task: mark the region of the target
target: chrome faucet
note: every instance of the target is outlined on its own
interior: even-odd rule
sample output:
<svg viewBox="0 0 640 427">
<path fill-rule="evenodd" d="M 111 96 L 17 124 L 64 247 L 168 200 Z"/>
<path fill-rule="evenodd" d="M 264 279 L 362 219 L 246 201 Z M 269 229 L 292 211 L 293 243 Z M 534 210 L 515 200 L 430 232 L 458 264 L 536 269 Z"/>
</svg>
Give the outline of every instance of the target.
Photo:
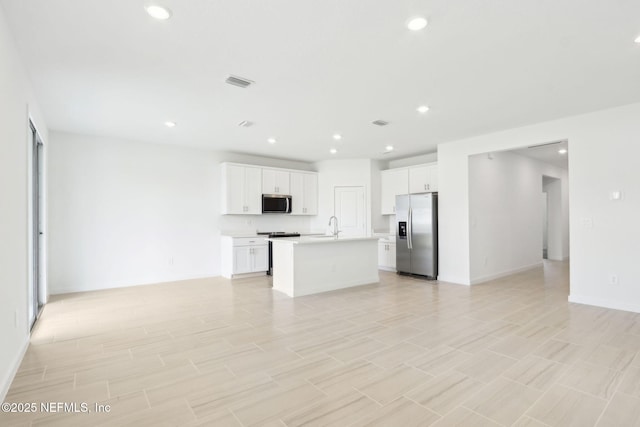
<svg viewBox="0 0 640 427">
<path fill-rule="evenodd" d="M 338 218 L 335 216 L 331 216 L 328 223 L 329 227 L 332 223 L 332 220 L 334 220 L 333 235 L 336 238 L 338 238 L 338 235 L 340 231 L 338 229 Z"/>
</svg>

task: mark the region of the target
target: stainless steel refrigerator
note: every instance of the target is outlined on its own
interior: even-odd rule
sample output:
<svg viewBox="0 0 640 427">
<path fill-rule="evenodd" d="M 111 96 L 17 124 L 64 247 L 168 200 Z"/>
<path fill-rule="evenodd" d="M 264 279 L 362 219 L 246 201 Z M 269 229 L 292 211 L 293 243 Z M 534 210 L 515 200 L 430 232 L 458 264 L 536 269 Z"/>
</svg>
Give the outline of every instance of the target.
<svg viewBox="0 0 640 427">
<path fill-rule="evenodd" d="M 438 271 L 438 242 L 437 193 L 423 193 L 417 194 L 396 196 L 396 269 L 398 273 L 412 274 L 422 276 L 432 280 L 437 279 Z"/>
</svg>

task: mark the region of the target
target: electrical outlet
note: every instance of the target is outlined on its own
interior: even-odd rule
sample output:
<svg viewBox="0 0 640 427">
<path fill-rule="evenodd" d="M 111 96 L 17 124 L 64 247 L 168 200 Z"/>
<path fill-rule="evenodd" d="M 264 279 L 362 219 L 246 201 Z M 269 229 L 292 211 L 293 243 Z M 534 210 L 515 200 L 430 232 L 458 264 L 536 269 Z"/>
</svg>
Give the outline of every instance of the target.
<svg viewBox="0 0 640 427">
<path fill-rule="evenodd" d="M 483 262 L 483 263 L 485 267 L 488 265 L 488 258 L 489 257 L 485 256 Z"/>
<path fill-rule="evenodd" d="M 172 257 L 170 257 L 168 261 L 169 265 L 174 265 L 174 258 Z"/>
<path fill-rule="evenodd" d="M 617 275 L 610 275 L 609 280 L 609 284 L 612 285 L 617 285 L 619 284 L 619 280 Z"/>
<path fill-rule="evenodd" d="M 18 309 L 15 309 L 14 314 L 14 326 L 17 330 L 18 324 Z"/>
</svg>

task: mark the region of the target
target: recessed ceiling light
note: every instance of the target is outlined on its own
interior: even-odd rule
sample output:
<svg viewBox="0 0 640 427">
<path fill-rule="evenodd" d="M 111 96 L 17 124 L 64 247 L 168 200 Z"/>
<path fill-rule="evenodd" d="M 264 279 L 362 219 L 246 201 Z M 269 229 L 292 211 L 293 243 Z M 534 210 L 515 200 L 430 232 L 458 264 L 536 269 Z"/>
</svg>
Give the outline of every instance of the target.
<svg viewBox="0 0 640 427">
<path fill-rule="evenodd" d="M 636 43 L 640 44 L 640 36 L 639 36 L 633 41 Z"/>
<path fill-rule="evenodd" d="M 274 138 L 269 138 L 268 137 L 267 142 L 271 144 L 274 144 L 278 141 Z"/>
<path fill-rule="evenodd" d="M 328 151 L 332 154 L 336 154 L 337 153 L 337 149 L 333 148 L 332 148 Z"/>
<path fill-rule="evenodd" d="M 567 149 L 561 148 L 563 149 L 559 149 L 558 152 L 560 154 L 565 154 L 569 151 Z"/>
<path fill-rule="evenodd" d="M 417 107 L 417 111 L 422 114 L 424 114 L 429 111 L 430 108 L 428 106 L 424 105 Z"/>
<path fill-rule="evenodd" d="M 387 145 L 385 148 L 385 149 L 387 152 L 395 150 L 393 149 L 395 148 L 391 145 Z"/>
<path fill-rule="evenodd" d="M 176 123 L 172 121 L 167 121 L 164 123 L 166 127 L 172 128 L 176 126 Z"/>
<path fill-rule="evenodd" d="M 167 8 L 157 5 L 150 5 L 145 8 L 148 14 L 152 17 L 159 20 L 167 20 L 172 16 L 171 11 Z"/>
<path fill-rule="evenodd" d="M 407 26 L 410 30 L 414 31 L 418 31 L 424 29 L 427 25 L 427 20 L 423 17 L 415 17 L 410 20 L 407 24 Z"/>
<path fill-rule="evenodd" d="M 334 134 L 333 137 L 333 139 L 337 140 L 341 140 L 342 136 L 343 135 L 338 134 Z"/>
</svg>

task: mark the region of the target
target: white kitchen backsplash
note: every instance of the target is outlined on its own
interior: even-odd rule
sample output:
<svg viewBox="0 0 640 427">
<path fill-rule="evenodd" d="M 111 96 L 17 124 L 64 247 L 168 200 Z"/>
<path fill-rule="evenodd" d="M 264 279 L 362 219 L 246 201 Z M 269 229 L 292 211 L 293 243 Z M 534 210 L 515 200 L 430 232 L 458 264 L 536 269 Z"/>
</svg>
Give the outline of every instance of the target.
<svg viewBox="0 0 640 427">
<path fill-rule="evenodd" d="M 388 216 L 389 226 L 389 230 L 390 234 L 396 234 L 396 216 L 394 215 L 390 215 Z"/>
<path fill-rule="evenodd" d="M 220 215 L 220 229 L 224 232 L 251 232 L 262 231 L 266 232 L 279 231 L 308 233 L 310 226 L 310 217 L 306 216 L 296 216 L 280 214 L 274 214 L 268 215 Z"/>
</svg>

